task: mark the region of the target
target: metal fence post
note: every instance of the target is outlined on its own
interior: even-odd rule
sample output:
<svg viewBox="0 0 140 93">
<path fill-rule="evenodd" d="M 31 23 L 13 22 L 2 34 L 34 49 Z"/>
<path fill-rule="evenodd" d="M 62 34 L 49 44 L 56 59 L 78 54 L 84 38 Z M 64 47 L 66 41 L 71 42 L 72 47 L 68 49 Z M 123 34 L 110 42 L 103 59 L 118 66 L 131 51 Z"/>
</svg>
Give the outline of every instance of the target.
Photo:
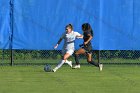
<svg viewBox="0 0 140 93">
<path fill-rule="evenodd" d="M 15 0 L 10 0 L 10 31 L 11 29 L 10 38 L 10 50 L 11 54 L 10 52 L 11 59 L 11 63 L 10 63 L 12 67 L 13 65 L 13 45 L 12 47 L 13 39 L 13 20 L 14 22 L 13 15 L 13 7 L 14 9 L 13 5 L 13 1 Z"/>
<path fill-rule="evenodd" d="M 98 50 L 98 63 L 100 63 L 100 50 Z"/>
</svg>

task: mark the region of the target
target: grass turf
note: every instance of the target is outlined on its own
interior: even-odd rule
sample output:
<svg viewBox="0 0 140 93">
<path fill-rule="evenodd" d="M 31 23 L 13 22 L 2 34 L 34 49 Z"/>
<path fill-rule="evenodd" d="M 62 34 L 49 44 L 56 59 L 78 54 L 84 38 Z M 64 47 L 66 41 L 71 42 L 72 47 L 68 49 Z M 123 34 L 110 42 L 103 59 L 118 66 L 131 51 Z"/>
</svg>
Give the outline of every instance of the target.
<svg viewBox="0 0 140 93">
<path fill-rule="evenodd" d="M 8 66 L 0 66 L 0 93 L 140 93 L 140 88 L 139 90 L 140 84 L 140 67 L 136 65 L 137 66 L 132 66 L 122 65 L 124 66 L 118 65 L 114 65 L 108 66 L 110 65 L 105 65 L 103 70 L 101 73 L 97 68 L 90 65 L 85 65 L 81 66 L 81 69 L 71 69 L 66 65 L 64 65 L 61 69 L 54 73 L 46 72 L 43 71 L 43 66 L 12 66 L 14 67 Z"/>
<path fill-rule="evenodd" d="M 16 65 L 42 65 L 48 63 L 54 65 L 52 64 L 56 64 L 61 60 L 59 59 L 30 59 L 20 60 L 14 59 L 14 60 L 13 64 Z M 134 64 L 140 64 L 140 59 L 127 59 L 117 58 L 113 58 L 111 59 L 100 59 L 100 62 L 104 64 L 131 64 L 129 65 Z M 10 63 L 10 60 L 0 60 L 0 66 L 3 65 L 10 65 L 11 61 Z M 87 64 L 87 60 L 85 59 L 80 59 L 80 63 L 83 64 Z M 70 57 L 72 58 L 68 60 L 71 60 L 74 64 L 75 62 L 75 61 L 73 57 Z M 98 62 L 98 60 L 96 59 L 93 61 Z"/>
</svg>

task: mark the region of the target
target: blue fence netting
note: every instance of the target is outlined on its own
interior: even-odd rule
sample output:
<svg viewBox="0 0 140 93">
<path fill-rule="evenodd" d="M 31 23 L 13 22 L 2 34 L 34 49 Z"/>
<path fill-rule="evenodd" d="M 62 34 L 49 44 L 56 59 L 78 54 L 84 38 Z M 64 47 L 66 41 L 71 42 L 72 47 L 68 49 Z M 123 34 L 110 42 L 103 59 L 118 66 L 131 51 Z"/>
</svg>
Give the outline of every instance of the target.
<svg viewBox="0 0 140 93">
<path fill-rule="evenodd" d="M 65 26 L 70 23 L 74 25 L 74 30 L 82 34 L 81 24 L 86 23 L 90 23 L 94 31 L 94 37 L 92 41 L 93 49 L 94 50 L 100 51 L 100 56 L 101 62 L 106 63 L 120 62 L 125 63 L 139 63 L 140 55 L 139 49 L 140 51 L 140 40 L 139 36 L 140 36 L 139 30 L 140 20 L 140 1 L 138 0 L 79 0 L 0 0 L 0 59 L 0 63 L 8 63 L 14 59 L 14 63 L 30 63 L 35 62 L 39 63 L 41 62 L 46 63 L 46 59 L 51 59 L 60 59 L 61 50 L 63 43 L 59 46 L 58 50 L 54 51 L 53 47 L 57 42 L 62 33 L 65 31 Z M 76 40 L 75 48 L 78 49 L 83 40 Z M 83 56 L 80 58 L 84 58 Z"/>
<path fill-rule="evenodd" d="M 10 0 L 0 0 L 0 49 L 9 49 L 10 43 L 10 36 L 11 32 L 10 27 Z"/>
<path fill-rule="evenodd" d="M 11 44 L 13 49 L 17 49 L 38 50 L 52 50 L 54 45 L 55 45 L 60 36 L 64 32 L 65 24 L 72 23 L 75 31 L 82 33 L 81 26 L 83 23 L 87 22 L 91 24 L 94 31 L 94 38 L 92 42 L 94 50 L 139 50 L 140 48 L 139 30 L 140 12 L 139 13 L 140 5 L 140 1 L 138 0 L 87 0 L 33 0 L 0 0 L 0 49 L 10 49 Z M 81 42 L 82 44 L 82 40 L 76 40 L 76 49 Z M 57 49 L 61 49 L 61 45 L 60 47 Z M 11 43 L 12 38 L 12 45 Z"/>
</svg>

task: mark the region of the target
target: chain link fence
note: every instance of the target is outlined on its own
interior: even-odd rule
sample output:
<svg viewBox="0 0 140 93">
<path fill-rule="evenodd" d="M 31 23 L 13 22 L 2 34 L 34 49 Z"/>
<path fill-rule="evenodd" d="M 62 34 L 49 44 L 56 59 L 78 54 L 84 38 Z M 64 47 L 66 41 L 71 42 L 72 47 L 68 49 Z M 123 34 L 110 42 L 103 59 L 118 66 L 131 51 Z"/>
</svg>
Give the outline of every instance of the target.
<svg viewBox="0 0 140 93">
<path fill-rule="evenodd" d="M 14 66 L 15 65 L 35 65 L 52 64 L 57 64 L 58 62 L 61 58 L 61 50 L 12 50 L 12 53 L 11 50 L 0 50 L 0 65 L 10 65 L 12 60 Z M 140 64 L 140 51 L 120 50 L 114 50 L 110 51 L 106 50 L 102 50 L 101 52 L 100 50 L 100 62 L 104 64 Z M 94 59 L 97 63 L 99 59 L 98 60 L 99 51 L 93 51 L 93 61 Z M 86 56 L 84 55 L 80 55 L 80 63 L 83 64 L 87 64 L 86 60 Z M 74 61 L 72 62 L 75 63 L 74 58 L 74 56 L 71 56 L 68 60 Z"/>
<path fill-rule="evenodd" d="M 100 58 L 102 63 L 109 64 L 140 64 L 140 51 L 125 50 L 121 50 L 111 51 L 107 51 L 103 50 L 105 51 L 101 51 Z"/>
</svg>

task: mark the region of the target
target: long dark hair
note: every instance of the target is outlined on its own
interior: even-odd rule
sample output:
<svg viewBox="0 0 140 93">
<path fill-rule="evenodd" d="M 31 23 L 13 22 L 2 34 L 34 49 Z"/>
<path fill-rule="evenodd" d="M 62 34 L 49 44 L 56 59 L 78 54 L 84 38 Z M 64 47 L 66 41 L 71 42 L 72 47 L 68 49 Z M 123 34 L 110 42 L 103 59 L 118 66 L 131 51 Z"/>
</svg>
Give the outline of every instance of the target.
<svg viewBox="0 0 140 93">
<path fill-rule="evenodd" d="M 89 23 L 85 23 L 83 24 L 82 25 L 82 30 L 85 31 L 90 31 L 92 36 L 93 36 L 93 31 Z"/>
</svg>

